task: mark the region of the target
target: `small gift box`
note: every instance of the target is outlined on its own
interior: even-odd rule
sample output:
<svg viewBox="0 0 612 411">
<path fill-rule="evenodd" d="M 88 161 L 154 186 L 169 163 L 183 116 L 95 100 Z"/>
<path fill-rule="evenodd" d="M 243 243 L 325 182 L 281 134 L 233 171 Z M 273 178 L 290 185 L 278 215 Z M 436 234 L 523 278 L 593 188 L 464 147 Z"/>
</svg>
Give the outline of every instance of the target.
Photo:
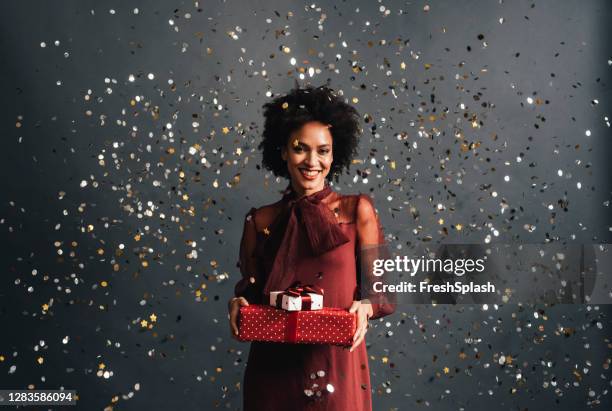
<svg viewBox="0 0 612 411">
<path fill-rule="evenodd" d="M 240 308 L 239 331 L 239 339 L 243 341 L 260 341 L 273 342 L 330 344 L 348 346 L 352 345 L 352 339 L 356 330 L 356 315 L 344 309 L 338 308 L 324 308 L 314 311 L 287 311 L 266 305 L 251 304 Z"/>
<path fill-rule="evenodd" d="M 299 283 L 295 283 L 283 291 L 270 291 L 269 302 L 271 306 L 289 311 L 298 311 L 319 310 L 323 308 L 323 290 L 317 286 L 307 285 L 300 285 Z"/>
</svg>

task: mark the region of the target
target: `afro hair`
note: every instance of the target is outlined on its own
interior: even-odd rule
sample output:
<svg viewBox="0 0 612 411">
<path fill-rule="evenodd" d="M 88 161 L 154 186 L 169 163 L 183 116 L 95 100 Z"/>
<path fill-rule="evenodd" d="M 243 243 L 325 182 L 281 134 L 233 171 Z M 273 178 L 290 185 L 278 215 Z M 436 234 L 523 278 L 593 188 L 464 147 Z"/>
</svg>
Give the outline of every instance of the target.
<svg viewBox="0 0 612 411">
<path fill-rule="evenodd" d="M 286 95 L 280 96 L 263 106 L 265 122 L 264 121 L 263 139 L 258 148 L 262 151 L 262 165 L 276 176 L 289 178 L 286 163 L 281 156 L 281 149 L 286 146 L 290 135 L 308 122 L 315 121 L 331 126 L 333 162 L 327 179 L 335 178 L 336 182 L 343 170 L 348 169 L 357 151 L 359 129 L 359 115 L 356 109 L 337 96 L 334 91 L 326 86 L 301 88 L 297 86 Z"/>
</svg>

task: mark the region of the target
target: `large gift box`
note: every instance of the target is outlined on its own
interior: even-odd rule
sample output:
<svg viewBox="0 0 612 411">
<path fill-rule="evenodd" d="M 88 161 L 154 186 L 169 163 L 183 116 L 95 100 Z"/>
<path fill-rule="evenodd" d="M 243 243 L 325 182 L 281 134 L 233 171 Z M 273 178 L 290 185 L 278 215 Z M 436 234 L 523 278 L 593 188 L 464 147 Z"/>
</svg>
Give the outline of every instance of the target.
<svg viewBox="0 0 612 411">
<path fill-rule="evenodd" d="M 240 308 L 239 331 L 239 339 L 243 341 L 254 341 L 329 344 L 350 346 L 356 330 L 356 315 L 344 309 L 338 308 L 324 308 L 314 311 L 288 311 L 265 305 L 252 304 Z"/>
</svg>

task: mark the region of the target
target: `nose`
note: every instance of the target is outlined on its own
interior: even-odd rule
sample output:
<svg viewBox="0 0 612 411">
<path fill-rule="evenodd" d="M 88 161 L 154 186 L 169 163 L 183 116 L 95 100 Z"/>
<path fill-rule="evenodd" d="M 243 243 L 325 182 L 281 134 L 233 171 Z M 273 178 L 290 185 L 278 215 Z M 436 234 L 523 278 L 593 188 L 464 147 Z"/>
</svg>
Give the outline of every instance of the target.
<svg viewBox="0 0 612 411">
<path fill-rule="evenodd" d="M 317 155 L 315 151 L 313 150 L 311 150 L 307 155 L 305 161 L 306 164 L 310 167 L 316 166 L 317 161 L 316 160 Z"/>
</svg>

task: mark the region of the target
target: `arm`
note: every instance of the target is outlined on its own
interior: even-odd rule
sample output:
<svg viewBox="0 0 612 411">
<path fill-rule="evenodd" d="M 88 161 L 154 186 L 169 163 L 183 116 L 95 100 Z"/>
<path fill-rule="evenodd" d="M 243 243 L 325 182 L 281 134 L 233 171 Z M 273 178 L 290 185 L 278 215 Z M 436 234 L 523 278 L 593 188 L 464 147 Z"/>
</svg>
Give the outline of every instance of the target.
<svg viewBox="0 0 612 411">
<path fill-rule="evenodd" d="M 243 232 L 240 245 L 239 258 L 238 266 L 240 270 L 242 277 L 235 286 L 234 291 L 235 297 L 243 297 L 250 302 L 259 303 L 261 299 L 262 284 L 260 284 L 261 280 L 258 272 L 257 261 L 255 254 L 256 238 L 255 208 L 251 208 L 245 217 Z"/>
<path fill-rule="evenodd" d="M 358 276 L 357 280 L 360 287 L 367 284 L 372 284 L 374 277 L 372 271 L 372 261 L 379 258 L 390 258 L 390 254 L 384 238 L 384 233 L 373 203 L 370 197 L 364 194 L 360 194 L 356 211 L 357 217 L 357 239 L 359 244 L 358 253 L 359 253 L 357 266 Z M 395 311 L 395 305 L 384 295 L 376 295 L 371 305 L 373 314 L 370 318 L 375 319 L 391 314 Z M 359 290 L 360 299 L 368 298 L 368 290 L 363 289 Z"/>
<path fill-rule="evenodd" d="M 235 297 L 231 298 L 228 303 L 228 308 L 231 332 L 233 337 L 237 339 L 238 333 L 239 311 L 241 306 L 248 306 L 249 302 L 256 303 L 261 299 L 261 287 L 257 267 L 257 261 L 255 255 L 256 236 L 255 213 L 255 209 L 253 208 L 246 214 L 240 246 L 239 255 L 239 261 L 237 265 L 240 269 L 242 277 L 237 283 L 234 288 L 234 293 Z"/>
</svg>

